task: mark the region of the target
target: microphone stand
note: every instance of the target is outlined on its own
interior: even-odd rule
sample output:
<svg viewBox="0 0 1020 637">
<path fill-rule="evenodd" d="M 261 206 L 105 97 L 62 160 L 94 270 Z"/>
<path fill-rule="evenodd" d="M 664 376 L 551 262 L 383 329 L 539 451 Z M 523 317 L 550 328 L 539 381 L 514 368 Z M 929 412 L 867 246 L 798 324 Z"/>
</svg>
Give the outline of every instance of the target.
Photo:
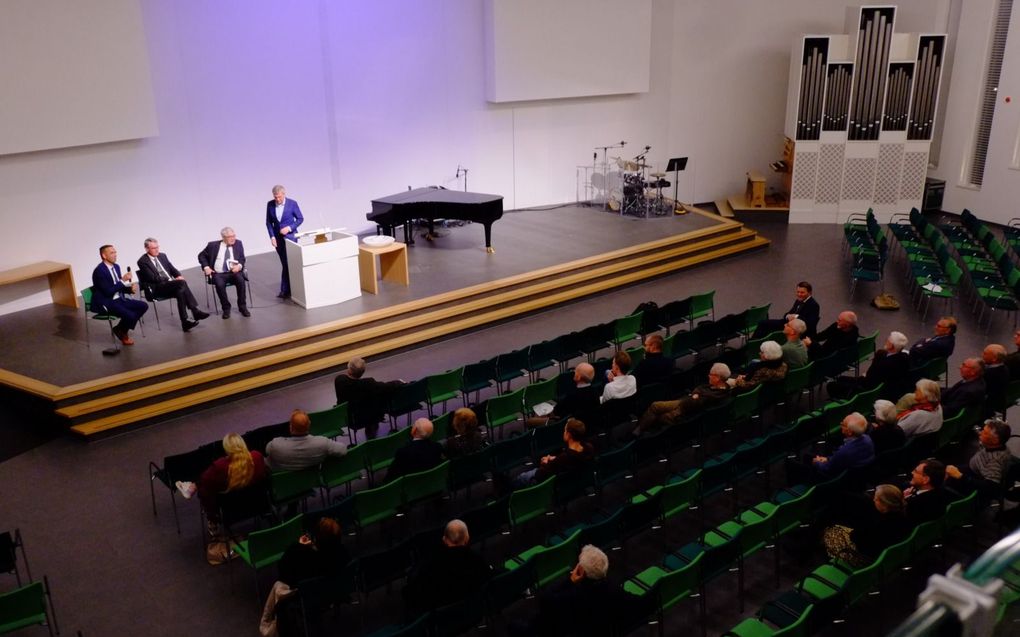
<svg viewBox="0 0 1020 637">
<path fill-rule="evenodd" d="M 600 149 L 603 155 L 603 159 L 602 163 L 605 189 L 606 193 L 605 192 L 604 210 L 609 211 L 609 182 L 608 159 L 608 149 L 622 148 L 626 146 L 626 141 L 620 141 L 619 144 L 595 147 L 596 154 Z"/>
</svg>

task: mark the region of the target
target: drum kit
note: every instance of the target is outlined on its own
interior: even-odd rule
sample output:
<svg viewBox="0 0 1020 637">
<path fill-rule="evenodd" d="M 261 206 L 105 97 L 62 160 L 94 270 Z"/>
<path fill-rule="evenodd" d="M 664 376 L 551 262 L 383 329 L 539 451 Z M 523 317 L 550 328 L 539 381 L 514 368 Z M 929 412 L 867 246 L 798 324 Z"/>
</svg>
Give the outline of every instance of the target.
<svg viewBox="0 0 1020 637">
<path fill-rule="evenodd" d="M 622 174 L 622 189 L 614 188 L 610 190 L 608 201 L 609 209 L 622 214 L 646 217 L 654 215 L 659 216 L 671 214 L 674 208 L 673 201 L 663 196 L 663 189 L 671 187 L 671 182 L 665 179 L 666 173 L 660 171 L 648 172 L 652 166 L 645 161 L 645 157 L 650 147 L 646 147 L 645 152 L 631 159 L 611 157 Z"/>
</svg>

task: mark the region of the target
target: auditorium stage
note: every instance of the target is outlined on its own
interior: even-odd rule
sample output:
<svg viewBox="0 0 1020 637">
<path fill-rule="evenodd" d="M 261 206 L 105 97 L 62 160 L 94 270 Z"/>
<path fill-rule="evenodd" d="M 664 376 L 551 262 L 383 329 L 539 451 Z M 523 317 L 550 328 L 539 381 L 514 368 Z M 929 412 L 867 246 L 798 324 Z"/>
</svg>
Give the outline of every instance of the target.
<svg viewBox="0 0 1020 637">
<path fill-rule="evenodd" d="M 227 321 L 214 314 L 186 335 L 181 331 L 179 318 L 170 316 L 171 301 L 159 303 L 160 330 L 150 307 L 143 330 L 134 331 L 135 345 L 110 358 L 101 354 L 112 342 L 105 322 L 90 321 L 88 336 L 82 311 L 52 304 L 0 317 L 0 383 L 86 435 L 154 419 L 238 395 L 335 370 L 351 356 L 369 356 L 414 345 L 702 263 L 765 245 L 769 242 L 737 223 L 700 211 L 670 217 L 647 219 L 624 217 L 595 208 L 567 206 L 544 210 L 508 211 L 493 227 L 494 254 L 486 254 L 481 224 L 441 229 L 443 236 L 430 243 L 420 238 L 408 249 L 411 286 L 381 282 L 379 295 L 368 295 L 330 307 L 309 310 L 275 297 L 279 281 L 279 263 L 274 252 L 248 258 L 252 290 L 250 319 L 235 312 Z M 183 271 L 201 306 L 205 307 L 206 286 L 197 266 Z M 164 246 L 171 259 L 182 269 L 193 249 Z M 121 246 L 122 265 L 133 264 L 138 256 Z M 250 246 L 263 238 L 239 237 Z"/>
</svg>

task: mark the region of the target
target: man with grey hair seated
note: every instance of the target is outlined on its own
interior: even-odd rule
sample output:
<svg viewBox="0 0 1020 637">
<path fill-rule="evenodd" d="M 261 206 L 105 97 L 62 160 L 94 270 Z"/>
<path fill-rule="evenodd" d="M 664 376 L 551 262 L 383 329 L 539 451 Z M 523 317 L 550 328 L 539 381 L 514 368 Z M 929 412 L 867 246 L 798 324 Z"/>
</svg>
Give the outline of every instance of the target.
<svg viewBox="0 0 1020 637">
<path fill-rule="evenodd" d="M 408 474 L 429 470 L 439 465 L 443 460 L 444 454 L 443 447 L 437 442 L 431 439 L 434 428 L 432 421 L 423 417 L 417 419 L 410 429 L 411 441 L 405 446 L 397 450 L 387 473 L 387 482 Z"/>
<path fill-rule="evenodd" d="M 874 401 L 874 415 L 869 427 L 868 434 L 874 445 L 876 455 L 888 450 L 901 447 L 906 441 L 905 433 L 898 425 L 898 410 L 893 402 L 883 399 Z"/>
<path fill-rule="evenodd" d="M 511 625 L 510 635 L 560 636 L 565 635 L 603 635 L 612 634 L 612 628 L 617 618 L 625 613 L 626 607 L 632 602 L 631 597 L 619 587 L 609 582 L 607 578 L 609 563 L 607 555 L 601 549 L 589 544 L 581 549 L 577 564 L 566 579 L 550 587 L 539 596 L 539 613 L 533 622 L 526 626 L 519 624 Z"/>
<path fill-rule="evenodd" d="M 637 425 L 631 433 L 629 437 L 637 437 L 648 431 L 667 426 L 672 426 L 684 419 L 698 413 L 707 407 L 718 403 L 730 396 L 730 388 L 727 382 L 731 375 L 730 367 L 723 363 L 714 363 L 708 374 L 708 382 L 695 387 L 688 396 L 675 400 L 653 402 L 641 417 Z"/>
<path fill-rule="evenodd" d="M 844 400 L 853 396 L 862 391 L 870 390 L 882 385 L 881 398 L 896 400 L 910 389 L 910 360 L 905 348 L 909 342 L 907 337 L 901 332 L 893 331 L 889 335 L 883 348 L 875 352 L 874 358 L 864 377 L 841 376 L 827 385 L 828 395 L 835 400 Z"/>
<path fill-rule="evenodd" d="M 490 578 L 492 570 L 483 557 L 470 548 L 470 536 L 468 527 L 462 520 L 452 519 L 445 527 L 441 542 L 437 541 L 434 548 L 424 547 L 429 553 L 420 562 L 420 566 L 409 575 L 403 594 L 408 617 L 415 617 L 423 613 L 464 599 L 479 592 Z"/>
<path fill-rule="evenodd" d="M 795 318 L 790 321 L 784 326 L 783 330 L 786 340 L 782 345 L 783 360 L 787 363 L 789 369 L 793 369 L 805 366 L 809 360 L 807 348 L 802 339 L 806 333 L 807 327 L 805 322 L 799 318 Z"/>
<path fill-rule="evenodd" d="M 985 362 L 979 358 L 966 358 L 960 366 L 961 380 L 956 383 L 942 394 L 942 405 L 944 416 L 950 418 L 958 414 L 962 409 L 973 406 L 981 406 L 985 400 L 987 392 L 987 387 L 984 378 Z"/>
<path fill-rule="evenodd" d="M 393 392 L 404 383 L 400 380 L 384 382 L 365 376 L 366 366 L 365 360 L 359 357 L 353 357 L 348 362 L 347 369 L 335 378 L 334 383 L 337 405 L 347 403 L 350 421 L 354 428 L 365 428 L 370 437 L 374 436 L 377 425 L 383 418 Z"/>
<path fill-rule="evenodd" d="M 858 412 L 852 412 L 843 419 L 840 426 L 845 442 L 830 456 L 816 455 L 808 462 L 787 461 L 787 477 L 790 484 L 821 481 L 836 477 L 845 470 L 859 470 L 871 465 L 875 460 L 874 444 L 866 433 L 868 426 L 867 419 Z"/>
<path fill-rule="evenodd" d="M 856 314 L 851 311 L 842 311 L 835 322 L 817 334 L 815 338 L 805 337 L 803 340 L 808 349 L 809 355 L 812 360 L 818 360 L 855 346 L 859 336 L 858 320 Z"/>
<path fill-rule="evenodd" d="M 221 240 L 209 242 L 205 248 L 198 254 L 198 261 L 205 275 L 211 278 L 221 305 L 222 319 L 229 319 L 231 311 L 231 306 L 225 288 L 230 284 L 234 285 L 237 295 L 238 312 L 245 317 L 251 316 L 247 306 L 244 270 L 245 266 L 245 255 L 242 242 L 236 238 L 235 230 L 225 226 L 221 231 Z"/>
</svg>

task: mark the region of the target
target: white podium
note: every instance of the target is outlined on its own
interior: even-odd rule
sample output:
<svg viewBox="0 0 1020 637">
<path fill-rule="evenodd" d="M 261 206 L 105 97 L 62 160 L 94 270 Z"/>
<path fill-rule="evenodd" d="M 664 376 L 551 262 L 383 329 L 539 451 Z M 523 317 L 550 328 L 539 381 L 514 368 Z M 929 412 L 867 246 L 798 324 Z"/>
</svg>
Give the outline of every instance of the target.
<svg viewBox="0 0 1020 637">
<path fill-rule="evenodd" d="M 286 241 L 286 248 L 291 288 L 291 298 L 300 305 L 308 309 L 332 305 L 361 296 L 358 255 L 359 249 L 357 236 L 337 231 L 328 230 L 300 237 L 298 242 Z"/>
</svg>

